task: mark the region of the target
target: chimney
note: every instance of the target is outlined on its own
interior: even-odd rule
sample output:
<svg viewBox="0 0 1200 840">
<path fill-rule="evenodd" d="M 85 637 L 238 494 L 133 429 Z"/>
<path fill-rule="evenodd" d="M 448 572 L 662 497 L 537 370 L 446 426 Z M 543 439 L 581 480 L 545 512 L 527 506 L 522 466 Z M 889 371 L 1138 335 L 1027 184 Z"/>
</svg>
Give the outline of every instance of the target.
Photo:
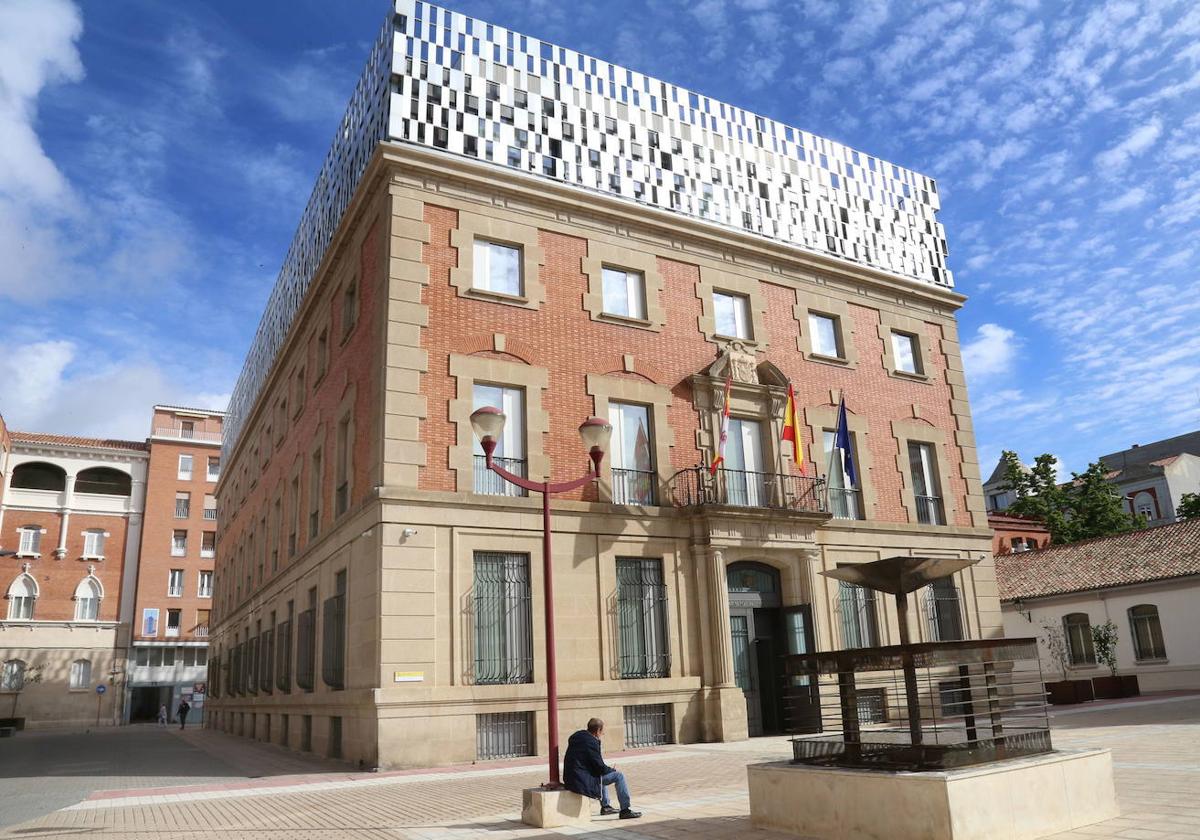
<svg viewBox="0 0 1200 840">
<path fill-rule="evenodd" d="M 1139 444 L 1135 443 L 1129 448 L 1134 449 L 1139 448 Z"/>
</svg>

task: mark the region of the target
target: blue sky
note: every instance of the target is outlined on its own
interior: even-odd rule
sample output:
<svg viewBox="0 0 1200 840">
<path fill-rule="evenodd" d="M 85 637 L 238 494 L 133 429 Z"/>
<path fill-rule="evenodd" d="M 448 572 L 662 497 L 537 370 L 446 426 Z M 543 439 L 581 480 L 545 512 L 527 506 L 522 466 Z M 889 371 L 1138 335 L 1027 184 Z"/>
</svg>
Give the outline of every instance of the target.
<svg viewBox="0 0 1200 840">
<path fill-rule="evenodd" d="M 984 472 L 1007 447 L 1028 459 L 1049 450 L 1073 470 L 1102 453 L 1200 427 L 1200 6 L 1186 2 L 822 2 L 818 0 L 651 0 L 643 3 L 509 0 L 443 4 L 632 67 L 835 139 L 937 178 L 958 289 L 970 298 L 959 319 Z M 388 7 L 382 0 L 168 4 L 146 0 L 0 0 L 0 324 L 0 410 L 17 428 L 140 437 L 148 433 L 148 407 L 156 401 L 218 406 L 226 399 L 336 122 Z"/>
</svg>

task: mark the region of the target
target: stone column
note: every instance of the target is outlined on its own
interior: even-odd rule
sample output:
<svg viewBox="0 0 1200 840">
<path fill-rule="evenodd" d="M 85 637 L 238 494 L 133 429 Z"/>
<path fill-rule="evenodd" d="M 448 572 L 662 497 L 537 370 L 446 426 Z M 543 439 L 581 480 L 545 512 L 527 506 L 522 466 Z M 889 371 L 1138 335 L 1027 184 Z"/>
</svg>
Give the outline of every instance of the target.
<svg viewBox="0 0 1200 840">
<path fill-rule="evenodd" d="M 61 525 L 58 545 L 54 552 L 55 556 L 59 559 L 65 557 L 67 549 L 66 545 L 67 541 L 70 514 L 73 503 L 73 491 L 76 478 L 74 474 L 67 475 L 63 497 L 63 504 L 61 510 Z"/>
<path fill-rule="evenodd" d="M 731 644 L 731 631 L 726 569 L 722 550 L 710 547 L 707 551 L 708 558 L 708 583 L 712 662 L 711 684 L 715 687 L 728 687 L 734 685 L 734 674 Z"/>
</svg>

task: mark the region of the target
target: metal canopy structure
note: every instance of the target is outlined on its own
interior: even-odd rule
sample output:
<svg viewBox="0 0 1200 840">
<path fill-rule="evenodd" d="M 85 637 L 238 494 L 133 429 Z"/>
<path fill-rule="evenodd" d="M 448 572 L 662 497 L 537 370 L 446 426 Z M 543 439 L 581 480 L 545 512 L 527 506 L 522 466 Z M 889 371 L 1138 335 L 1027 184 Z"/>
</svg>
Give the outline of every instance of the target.
<svg viewBox="0 0 1200 840">
<path fill-rule="evenodd" d="M 970 559 L 897 556 L 862 564 L 857 564 L 821 572 L 825 576 L 890 594 L 897 595 L 909 593 L 928 585 L 933 581 L 953 574 L 978 562 Z M 906 633 L 902 627 L 902 637 Z"/>
</svg>

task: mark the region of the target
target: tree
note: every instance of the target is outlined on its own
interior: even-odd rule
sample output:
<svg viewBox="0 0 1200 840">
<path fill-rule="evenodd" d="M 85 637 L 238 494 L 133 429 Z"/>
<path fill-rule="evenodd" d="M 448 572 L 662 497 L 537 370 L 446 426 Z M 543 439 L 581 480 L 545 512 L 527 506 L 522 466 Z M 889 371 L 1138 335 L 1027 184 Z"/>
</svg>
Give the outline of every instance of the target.
<svg viewBox="0 0 1200 840">
<path fill-rule="evenodd" d="M 1098 660 L 1109 668 L 1112 675 L 1116 676 L 1117 666 L 1117 654 L 1118 630 L 1116 625 L 1109 619 L 1102 625 L 1093 625 L 1091 631 L 1095 653 Z"/>
<path fill-rule="evenodd" d="M 1191 519 L 1200 518 L 1200 493 L 1186 493 L 1181 497 L 1179 506 L 1177 509 L 1177 516 L 1182 519 Z"/>
<path fill-rule="evenodd" d="M 1146 526 L 1145 518 L 1125 511 L 1118 490 L 1106 480 L 1107 469 L 1102 462 L 1091 463 L 1083 473 L 1072 473 L 1071 481 L 1059 484 L 1057 473 L 1057 459 L 1051 453 L 1038 456 L 1032 469 L 1027 470 L 1022 467 L 1016 453 L 1005 450 L 1002 456 L 1005 465 L 1006 486 L 1016 494 L 1016 501 L 1008 507 L 1008 512 L 1040 520 L 1048 527 L 1053 544 L 1061 544 L 1126 532 Z"/>
<path fill-rule="evenodd" d="M 1043 630 L 1042 641 L 1050 655 L 1051 659 L 1058 667 L 1064 681 L 1067 679 L 1067 668 L 1069 661 L 1068 647 L 1062 626 L 1044 619 L 1041 624 Z"/>
</svg>

